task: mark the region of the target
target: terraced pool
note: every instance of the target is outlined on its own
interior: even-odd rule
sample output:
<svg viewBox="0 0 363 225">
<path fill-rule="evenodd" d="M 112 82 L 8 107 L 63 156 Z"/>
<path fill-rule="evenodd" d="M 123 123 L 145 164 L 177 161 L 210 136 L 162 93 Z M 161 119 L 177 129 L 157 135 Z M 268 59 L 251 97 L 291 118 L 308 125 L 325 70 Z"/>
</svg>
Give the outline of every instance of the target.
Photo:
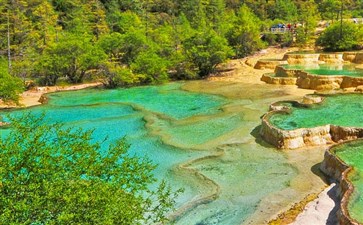
<svg viewBox="0 0 363 225">
<path fill-rule="evenodd" d="M 350 127 L 363 127 L 363 114 L 361 113 L 363 109 L 363 96 L 359 94 L 344 94 L 342 95 L 335 95 L 327 96 L 323 102 L 319 104 L 315 104 L 307 107 L 296 105 L 291 108 L 291 112 L 287 114 L 275 114 L 271 116 L 270 121 L 274 126 L 284 130 L 292 130 L 300 128 L 310 128 L 329 124 Z"/>
<path fill-rule="evenodd" d="M 288 65 L 284 65 L 282 66 L 286 69 L 293 70 L 301 70 L 315 75 L 334 76 L 339 76 L 341 75 L 355 77 L 363 77 L 363 69 L 356 68 L 357 65 L 353 64 L 302 64 L 298 65 L 290 64 Z"/>
<path fill-rule="evenodd" d="M 358 141 L 351 142 L 336 146 L 332 149 L 338 157 L 342 159 L 346 163 L 355 169 L 350 173 L 348 178 L 353 184 L 355 188 L 353 193 L 349 200 L 348 209 L 351 217 L 361 223 L 363 223 L 363 213 L 362 215 L 363 209 L 363 139 Z"/>
<path fill-rule="evenodd" d="M 13 117 L 26 112 L 37 114 L 46 113 L 46 119 L 50 122 L 61 122 L 70 127 L 76 126 L 86 129 L 94 129 L 94 140 L 102 140 L 108 136 L 104 146 L 125 135 L 131 146 L 131 154 L 148 157 L 155 163 L 159 165 L 154 175 L 159 179 L 166 179 L 175 189 L 184 187 L 185 191 L 177 200 L 176 224 L 237 224 L 250 223 L 259 224 L 266 220 L 290 203 L 300 199 L 313 190 L 317 191 L 323 184 L 314 174 L 302 175 L 298 165 L 307 163 L 303 153 L 292 162 L 288 156 L 270 147 L 261 145 L 251 133 L 260 124 L 260 117 L 267 108 L 269 102 L 289 98 L 283 89 L 253 85 L 246 85 L 230 83 L 197 81 L 199 82 L 174 83 L 158 86 L 150 86 L 112 90 L 85 90 L 73 92 L 62 92 L 50 94 L 48 104 L 21 110 L 0 112 L 5 119 L 10 113 Z M 303 184 L 306 175 L 316 180 L 313 186 Z M 311 164 L 315 164 L 322 157 L 317 154 Z M 9 130 L 0 128 L 0 135 L 5 135 Z M 212 200 L 202 201 L 212 195 L 216 196 Z M 251 90 L 248 93 L 241 90 Z"/>
</svg>

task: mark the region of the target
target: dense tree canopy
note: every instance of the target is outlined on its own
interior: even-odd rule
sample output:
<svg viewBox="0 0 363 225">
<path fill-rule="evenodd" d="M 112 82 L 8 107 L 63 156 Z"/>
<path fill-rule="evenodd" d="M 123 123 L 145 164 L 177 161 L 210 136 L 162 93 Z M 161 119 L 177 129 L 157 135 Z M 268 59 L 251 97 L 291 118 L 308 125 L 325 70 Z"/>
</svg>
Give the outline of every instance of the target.
<svg viewBox="0 0 363 225">
<path fill-rule="evenodd" d="M 202 77 L 214 72 L 216 64 L 231 57 L 243 57 L 267 46 L 261 39 L 261 34 L 270 27 L 279 23 L 302 24 L 294 34 L 298 43 L 306 44 L 313 36 L 319 18 L 338 21 L 342 13 L 345 18 L 363 15 L 363 0 L 306 0 L 278 0 L 274 1 L 256 0 L 162 0 L 125 1 L 115 0 L 106 1 L 100 0 L 20 0 L 14 1 L 0 0 L 0 55 L 11 60 L 12 68 L 10 75 L 21 77 L 24 80 L 31 79 L 42 85 L 54 85 L 60 79 L 73 83 L 78 83 L 95 75 L 101 76 L 112 86 L 163 82 L 169 79 L 192 79 Z M 292 34 L 281 35 L 268 34 L 264 36 L 269 45 L 278 42 L 291 43 Z M 214 44 L 217 39 L 218 45 Z"/>
<path fill-rule="evenodd" d="M 1 181 L 0 190 L 0 224 L 145 224 L 161 222 L 165 220 L 165 214 L 174 206 L 174 198 L 178 192 L 174 192 L 162 181 L 156 191 L 150 190 L 149 185 L 155 182 L 152 171 L 155 167 L 149 160 L 128 155 L 128 144 L 122 139 L 113 144 L 106 150 L 101 150 L 101 143 L 93 143 L 92 138 L 92 131 L 84 131 L 80 129 L 66 128 L 59 124 L 45 124 L 44 117 L 26 114 L 18 118 L 11 118 L 11 131 L 9 135 L 0 137 L 0 177 Z"/>
<path fill-rule="evenodd" d="M 328 50 L 349 50 L 362 46 L 363 36 L 361 26 L 347 22 L 340 24 L 339 19 L 363 16 L 363 0 L 215 0 L 12 0 L 0 0 L 0 100 L 17 102 L 26 80 L 31 80 L 40 85 L 55 85 L 59 80 L 80 84 L 84 79 L 100 78 L 107 87 L 113 87 L 165 82 L 170 79 L 192 79 L 203 78 L 216 71 L 217 65 L 230 58 L 244 57 L 257 51 L 269 44 L 291 44 L 293 34 L 299 44 L 306 44 L 313 37 L 319 19 L 329 20 L 331 24 L 318 40 L 317 44 Z M 151 172 L 155 167 L 148 161 L 127 155 L 128 146 L 123 139 L 108 148 L 107 154 L 100 154 L 100 143 L 92 143 L 90 131 L 67 129 L 59 125 L 42 125 L 42 118 L 31 117 L 18 120 L 12 119 L 12 133 L 0 141 L 0 193 L 0 224 L 140 224 L 162 222 L 165 218 L 165 212 L 173 207 L 173 195 L 165 183 L 161 182 L 158 190 L 152 193 L 147 186 L 155 181 Z M 278 35 L 270 33 L 263 35 L 272 25 L 281 24 L 301 24 L 295 31 Z"/>
<path fill-rule="evenodd" d="M 230 45 L 234 48 L 236 57 L 244 57 L 253 52 L 257 50 L 262 48 L 264 45 L 259 37 L 261 33 L 260 29 L 261 25 L 260 19 L 255 15 L 253 13 L 246 5 L 243 5 L 237 12 L 233 22 L 231 25 L 232 27 L 227 35 Z"/>
</svg>

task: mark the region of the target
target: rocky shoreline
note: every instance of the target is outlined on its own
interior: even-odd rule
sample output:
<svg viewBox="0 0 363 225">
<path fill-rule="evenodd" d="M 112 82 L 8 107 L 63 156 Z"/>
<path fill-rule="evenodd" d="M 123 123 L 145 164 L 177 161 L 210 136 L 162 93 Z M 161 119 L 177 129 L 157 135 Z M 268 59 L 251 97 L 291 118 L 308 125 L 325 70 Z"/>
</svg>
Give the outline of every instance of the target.
<svg viewBox="0 0 363 225">
<path fill-rule="evenodd" d="M 353 168 L 349 166 L 343 161 L 334 153 L 334 149 L 337 145 L 328 149 L 325 154 L 323 163 L 321 165 L 320 169 L 327 175 L 331 177 L 339 182 L 339 187 L 337 193 L 337 195 L 340 200 L 339 208 L 338 209 L 337 214 L 340 225 L 360 225 L 360 223 L 352 218 L 350 216 L 347 208 L 348 206 L 349 199 L 354 191 L 354 185 L 349 181 L 348 175 L 352 170 Z M 352 142 L 351 140 L 344 142 L 340 143 L 339 145 L 347 143 Z"/>
</svg>

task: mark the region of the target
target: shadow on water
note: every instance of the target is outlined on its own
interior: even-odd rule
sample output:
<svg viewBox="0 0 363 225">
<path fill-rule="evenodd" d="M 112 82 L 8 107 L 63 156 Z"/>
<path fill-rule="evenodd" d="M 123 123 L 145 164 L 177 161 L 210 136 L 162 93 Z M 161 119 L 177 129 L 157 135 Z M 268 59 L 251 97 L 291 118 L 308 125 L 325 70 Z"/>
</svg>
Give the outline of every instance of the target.
<svg viewBox="0 0 363 225">
<path fill-rule="evenodd" d="M 255 138 L 255 142 L 260 145 L 267 148 L 275 148 L 274 146 L 268 143 L 263 140 L 260 134 L 261 125 L 260 125 L 256 127 L 250 132 L 250 136 L 251 135 Z"/>
<path fill-rule="evenodd" d="M 338 196 L 338 185 L 340 184 L 334 184 L 336 185 L 327 192 L 327 193 L 330 198 L 334 201 L 334 207 L 330 212 L 326 221 L 326 224 L 329 225 L 337 225 L 338 223 L 337 211 L 338 211 L 340 204 L 340 199 L 336 196 Z M 322 163 L 318 163 L 311 167 L 311 171 L 316 175 L 322 179 L 325 183 L 334 183 L 334 181 L 329 180 L 329 179 L 320 169 L 320 167 Z"/>
<path fill-rule="evenodd" d="M 328 184 L 329 182 L 329 181 L 327 177 L 320 169 L 320 167 L 322 163 L 320 163 L 322 162 L 318 163 L 311 167 L 311 172 L 313 173 L 320 178 L 321 178 L 322 181 Z"/>
<path fill-rule="evenodd" d="M 340 199 L 336 196 L 338 196 L 338 185 L 340 184 L 335 184 L 335 185 L 332 189 L 327 192 L 328 196 L 334 201 L 335 205 L 334 207 L 329 214 L 326 223 L 328 225 L 334 225 L 338 224 L 338 221 L 337 212 L 339 208 L 340 204 Z"/>
</svg>

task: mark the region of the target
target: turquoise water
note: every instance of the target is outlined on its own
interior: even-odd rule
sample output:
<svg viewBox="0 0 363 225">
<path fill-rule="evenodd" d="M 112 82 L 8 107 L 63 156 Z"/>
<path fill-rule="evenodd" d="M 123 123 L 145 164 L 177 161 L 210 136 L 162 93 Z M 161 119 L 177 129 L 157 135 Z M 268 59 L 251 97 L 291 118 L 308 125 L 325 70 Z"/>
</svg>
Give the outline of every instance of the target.
<svg viewBox="0 0 363 225">
<path fill-rule="evenodd" d="M 144 108 L 149 111 L 157 113 L 162 113 L 170 117 L 178 119 L 188 117 L 194 115 L 214 113 L 218 111 L 218 107 L 225 103 L 223 98 L 211 95 L 203 95 L 194 93 L 186 93 L 178 89 L 179 85 L 175 83 L 171 85 L 157 86 L 140 87 L 118 90 L 86 90 L 74 92 L 69 92 L 49 95 L 51 100 L 48 106 L 70 106 L 79 105 L 83 106 L 88 104 L 94 105 L 106 103 L 112 103 L 133 104 Z"/>
<path fill-rule="evenodd" d="M 31 112 L 39 115 L 43 113 L 47 113 L 45 119 L 49 122 L 60 122 L 69 127 L 81 127 L 85 129 L 94 129 L 94 136 L 95 141 L 101 141 L 108 137 L 107 141 L 104 143 L 105 147 L 119 138 L 125 136 L 131 144 L 131 150 L 132 154 L 149 156 L 156 164 L 160 165 L 156 173 L 160 177 L 164 176 L 166 171 L 160 174 L 166 162 L 170 162 L 169 157 L 175 158 L 172 163 L 175 164 L 186 160 L 194 155 L 191 151 L 187 154 L 182 154 L 179 149 L 172 146 L 163 145 L 160 139 L 149 134 L 145 128 L 145 116 L 152 115 L 155 119 L 161 117 L 166 123 L 173 119 L 179 119 L 193 116 L 220 113 L 221 111 L 220 107 L 228 101 L 218 96 L 188 93 L 179 90 L 180 84 L 174 84 L 165 86 L 141 87 L 128 89 L 110 90 L 85 90 L 74 92 L 66 92 L 49 94 L 49 103 L 43 106 L 30 108 L 25 110 L 20 110 L 0 113 L 4 119 L 8 113 L 14 116 L 21 115 L 26 112 Z M 213 135 L 207 135 L 201 142 L 206 141 L 210 138 L 213 138 Z M 200 132 L 203 127 L 195 131 Z M 219 132 L 215 130 L 214 136 Z M 210 119 L 209 123 L 215 122 Z M 153 157 L 155 153 L 158 157 Z M 221 129 L 222 132 L 227 129 Z M 163 148 L 161 152 L 160 147 Z"/>
<path fill-rule="evenodd" d="M 319 75 L 332 76 L 342 75 L 346 76 L 357 77 L 363 77 L 363 69 L 359 69 L 355 67 L 357 66 L 353 64 L 307 64 L 303 65 L 284 65 L 283 67 L 287 69 L 296 70 L 302 70 L 311 74 Z"/>
<path fill-rule="evenodd" d="M 131 146 L 131 154 L 148 157 L 155 163 L 159 165 L 155 171 L 155 176 L 159 179 L 166 179 L 176 189 L 184 187 L 185 191 L 177 200 L 177 207 L 190 208 L 176 220 L 174 224 L 240 224 L 251 220 L 251 215 L 260 214 L 255 219 L 266 220 L 297 197 L 303 197 L 306 190 L 295 191 L 290 185 L 291 180 L 297 176 L 298 172 L 289 162 L 284 154 L 272 148 L 259 144 L 251 134 L 260 123 L 260 116 L 267 110 L 269 102 L 288 97 L 283 90 L 255 85 L 245 85 L 229 83 L 189 82 L 188 85 L 182 83 L 112 90 L 88 90 L 50 94 L 48 104 L 27 109 L 0 113 L 4 118 L 9 114 L 16 116 L 25 112 L 31 112 L 37 114 L 46 113 L 46 119 L 50 122 L 62 122 L 68 127 L 81 127 L 85 129 L 94 129 L 94 140 L 102 140 L 107 136 L 104 146 L 125 135 Z M 260 205 L 261 201 L 268 201 L 270 195 L 285 191 L 293 194 L 284 194 L 267 205 Z M 217 194 L 216 198 L 203 204 L 195 204 L 211 194 Z M 185 89 L 197 89 L 216 94 L 206 94 L 182 90 L 181 86 Z M 9 130 L 0 130 L 2 136 Z"/>
<path fill-rule="evenodd" d="M 292 109 L 291 113 L 287 114 L 275 114 L 271 116 L 270 121 L 273 125 L 281 129 L 290 130 L 301 128 L 310 128 L 330 124 L 351 127 L 363 127 L 363 116 L 362 112 L 363 108 L 363 95 L 355 94 L 348 94 L 344 95 L 334 95 L 326 97 L 323 103 L 311 105 L 311 107 L 291 107 Z"/>
<path fill-rule="evenodd" d="M 355 219 L 361 223 L 363 223 L 363 213 L 362 215 L 363 209 L 363 139 L 358 141 L 350 142 L 336 147 L 333 149 L 338 157 L 339 157 L 346 163 L 354 168 L 354 170 L 349 176 L 349 178 L 352 182 L 355 188 L 351 198 L 349 199 L 348 209 L 351 217 Z"/>
</svg>

